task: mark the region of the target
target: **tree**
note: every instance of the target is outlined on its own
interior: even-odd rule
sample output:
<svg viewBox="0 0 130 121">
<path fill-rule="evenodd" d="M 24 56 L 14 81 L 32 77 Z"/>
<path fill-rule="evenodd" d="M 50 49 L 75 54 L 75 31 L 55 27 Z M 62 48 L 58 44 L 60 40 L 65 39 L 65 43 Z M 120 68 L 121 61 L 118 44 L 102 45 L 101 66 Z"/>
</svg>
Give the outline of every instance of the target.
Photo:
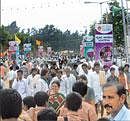
<svg viewBox="0 0 130 121">
<path fill-rule="evenodd" d="M 91 25 L 90 26 L 90 30 L 89 34 L 94 36 L 95 38 L 95 26 L 96 22 L 95 22 Z"/>
<path fill-rule="evenodd" d="M 122 46 L 124 49 L 125 44 L 124 40 L 123 27 L 122 11 L 121 7 L 120 7 L 118 2 L 116 0 L 115 2 L 111 3 L 113 2 L 109 3 L 110 7 L 110 12 L 111 10 L 110 15 L 113 17 L 111 17 L 113 21 L 113 34 L 116 47 L 118 47 Z M 125 14 L 126 16 L 126 11 Z"/>
<path fill-rule="evenodd" d="M 20 28 L 17 26 L 16 21 L 13 21 L 10 25 L 6 27 L 6 29 L 10 34 L 14 34 L 18 32 L 19 32 Z"/>
<path fill-rule="evenodd" d="M 39 40 L 40 38 L 43 42 L 43 45 L 50 46 L 56 51 L 65 50 L 65 49 L 79 51 L 79 46 L 80 42 L 82 39 L 77 30 L 76 32 L 71 34 L 72 33 L 68 30 L 67 30 L 64 32 L 63 32 L 60 30 L 54 27 L 54 25 L 46 25 L 45 27 L 38 30 L 37 35 L 41 35 L 40 36 Z"/>
<path fill-rule="evenodd" d="M 103 17 L 103 21 L 104 25 L 105 23 L 109 24 L 113 24 L 113 30 L 114 44 L 116 47 L 120 47 L 120 46 L 124 47 L 125 45 L 124 39 L 122 38 L 124 38 L 123 31 L 123 25 L 122 16 L 121 7 L 119 6 L 119 2 L 118 2 L 115 0 L 114 2 L 110 2 L 109 4 L 110 12 L 108 13 L 104 13 Z M 90 33 L 94 35 L 95 27 L 94 29 L 95 24 L 94 22 L 94 24 L 90 26 Z M 126 15 L 126 12 L 125 13 Z"/>
<path fill-rule="evenodd" d="M 21 40 L 20 46 L 20 50 L 23 50 L 23 44 L 27 43 L 31 43 L 32 45 L 32 49 L 34 53 L 36 49 L 34 48 L 37 48 L 36 44 L 36 40 L 41 40 L 43 44 L 42 44 L 45 48 L 49 46 L 50 46 L 56 51 L 67 50 L 65 49 L 70 50 L 79 51 L 79 46 L 82 39 L 82 35 L 79 35 L 78 31 L 72 33 L 68 30 L 67 30 L 64 32 L 63 32 L 59 29 L 55 28 L 54 25 L 46 25 L 45 27 L 38 29 L 34 28 L 30 29 L 29 28 L 27 32 L 26 33 L 24 29 L 20 30 L 21 29 L 17 26 L 16 22 L 12 22 L 9 26 L 4 26 L 0 27 L 0 39 L 1 43 L 0 43 L 2 46 L 2 50 L 6 50 L 4 49 L 8 48 L 8 41 L 13 41 L 15 40 L 14 36 L 16 33 L 17 37 Z"/>
<path fill-rule="evenodd" d="M 4 27 L 3 24 L 0 28 L 0 49 L 1 47 L 0 51 L 4 52 L 6 48 L 7 50 L 8 47 L 8 41 L 13 39 L 12 38 L 12 37 L 8 31 L 6 31 L 6 27 Z"/>
</svg>

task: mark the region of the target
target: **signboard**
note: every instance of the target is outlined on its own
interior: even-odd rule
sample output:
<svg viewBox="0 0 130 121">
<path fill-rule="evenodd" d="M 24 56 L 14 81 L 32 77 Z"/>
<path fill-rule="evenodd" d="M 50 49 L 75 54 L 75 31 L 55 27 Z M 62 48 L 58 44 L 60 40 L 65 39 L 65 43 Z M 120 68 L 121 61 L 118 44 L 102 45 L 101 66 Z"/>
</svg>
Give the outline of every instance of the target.
<svg viewBox="0 0 130 121">
<path fill-rule="evenodd" d="M 16 51 L 18 46 L 17 45 L 16 41 L 9 41 L 9 51 Z"/>
<path fill-rule="evenodd" d="M 112 64 L 112 55 L 113 49 L 112 51 L 113 39 L 113 29 L 112 24 L 96 24 L 95 27 L 95 57 L 96 61 L 100 61 L 101 62 L 105 65 L 109 65 L 108 66 Z"/>
<path fill-rule="evenodd" d="M 31 43 L 26 43 L 28 44 L 24 44 L 24 51 L 28 51 L 26 52 L 31 51 Z"/>
<path fill-rule="evenodd" d="M 83 37 L 83 43 L 82 41 L 84 48 L 84 57 L 88 58 L 92 58 L 94 55 L 94 47 L 93 40 L 93 36 L 89 35 L 87 35 Z"/>
<path fill-rule="evenodd" d="M 18 60 L 19 56 L 19 46 L 16 41 L 9 41 L 9 49 L 8 53 L 9 55 L 8 56 L 9 60 L 13 60 L 20 61 Z"/>
<path fill-rule="evenodd" d="M 25 59 L 30 58 L 30 54 L 32 47 L 31 43 L 27 43 L 23 45 L 24 53 L 24 57 L 27 58 Z"/>
</svg>

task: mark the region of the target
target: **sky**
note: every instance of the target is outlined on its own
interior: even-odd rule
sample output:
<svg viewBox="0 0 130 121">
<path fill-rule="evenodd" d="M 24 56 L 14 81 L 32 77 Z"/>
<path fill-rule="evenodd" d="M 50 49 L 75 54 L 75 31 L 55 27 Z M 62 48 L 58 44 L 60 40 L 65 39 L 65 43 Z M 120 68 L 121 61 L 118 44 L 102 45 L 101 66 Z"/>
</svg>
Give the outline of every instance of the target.
<svg viewBox="0 0 130 121">
<path fill-rule="evenodd" d="M 20 29 L 25 29 L 34 27 L 37 28 L 42 28 L 46 25 L 48 24 L 48 25 L 52 24 L 57 28 L 63 31 L 67 30 L 67 29 L 71 31 L 71 32 L 75 32 L 77 30 L 82 33 L 83 31 L 84 33 L 85 29 L 89 29 L 89 27 L 94 21 L 98 22 L 101 16 L 100 5 L 99 3 L 84 4 L 84 1 L 98 2 L 107 1 L 105 0 L 1 0 L 1 8 L 2 10 L 1 15 L 2 13 L 1 19 L 1 23 L 6 26 L 10 24 L 12 21 L 16 21 L 18 26 L 22 28 Z M 103 13 L 109 11 L 107 3 L 103 3 L 102 6 Z"/>
</svg>

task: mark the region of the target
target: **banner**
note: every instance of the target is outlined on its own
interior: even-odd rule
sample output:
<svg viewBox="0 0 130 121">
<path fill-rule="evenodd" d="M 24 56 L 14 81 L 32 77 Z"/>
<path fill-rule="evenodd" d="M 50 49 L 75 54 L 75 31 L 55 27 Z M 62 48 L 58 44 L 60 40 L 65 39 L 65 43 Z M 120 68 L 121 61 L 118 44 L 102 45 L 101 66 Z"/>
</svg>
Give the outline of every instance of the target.
<svg viewBox="0 0 130 121">
<path fill-rule="evenodd" d="M 27 52 L 31 51 L 31 46 L 32 48 L 31 43 L 26 43 L 28 44 L 24 44 L 24 51 L 28 51 Z"/>
<path fill-rule="evenodd" d="M 93 36 L 89 35 L 87 35 L 83 37 L 83 41 L 84 51 L 84 57 L 87 58 L 92 58 L 94 55 L 94 49 Z"/>
<path fill-rule="evenodd" d="M 98 61 L 102 62 L 103 65 L 108 65 L 109 67 L 112 63 L 112 55 L 113 49 L 112 51 L 113 41 L 113 29 L 112 24 L 96 24 L 95 27 L 95 57 L 96 61 Z"/>
<path fill-rule="evenodd" d="M 16 57 L 16 61 L 19 65 L 20 61 L 20 57 L 19 48 L 19 44 L 17 44 Z"/>
<path fill-rule="evenodd" d="M 26 58 L 30 58 L 30 54 L 32 47 L 31 43 L 27 43 L 23 45 L 24 53 L 24 57 Z"/>
<path fill-rule="evenodd" d="M 16 41 L 9 41 L 9 51 L 14 51 L 15 52 L 16 51 L 18 46 L 17 45 Z"/>
<path fill-rule="evenodd" d="M 19 49 L 19 44 L 15 41 L 9 41 L 9 43 L 8 56 L 9 60 L 17 60 L 15 61 L 19 62 L 19 54 L 20 56 Z"/>
</svg>

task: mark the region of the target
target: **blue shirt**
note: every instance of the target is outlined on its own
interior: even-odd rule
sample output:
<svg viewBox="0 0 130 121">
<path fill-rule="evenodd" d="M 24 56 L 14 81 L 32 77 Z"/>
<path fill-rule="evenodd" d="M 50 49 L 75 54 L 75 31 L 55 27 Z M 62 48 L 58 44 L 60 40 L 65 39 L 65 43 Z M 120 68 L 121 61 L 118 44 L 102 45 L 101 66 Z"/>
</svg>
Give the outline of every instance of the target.
<svg viewBox="0 0 130 121">
<path fill-rule="evenodd" d="M 123 106 L 116 116 L 113 118 L 111 118 L 111 121 L 130 121 L 130 110 L 129 110 L 124 106 Z"/>
</svg>

